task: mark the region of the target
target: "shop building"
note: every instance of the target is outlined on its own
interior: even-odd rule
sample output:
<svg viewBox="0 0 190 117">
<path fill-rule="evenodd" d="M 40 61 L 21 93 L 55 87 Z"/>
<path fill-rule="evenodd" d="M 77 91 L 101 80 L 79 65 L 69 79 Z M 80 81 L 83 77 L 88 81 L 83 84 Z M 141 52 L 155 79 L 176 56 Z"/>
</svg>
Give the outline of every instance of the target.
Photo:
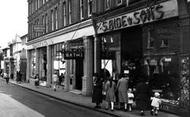
<svg viewBox="0 0 190 117">
<path fill-rule="evenodd" d="M 9 76 L 9 64 L 10 52 L 10 48 L 8 47 L 4 47 L 3 49 L 2 47 L 3 57 L 3 62 L 0 63 L 2 63 L 1 67 L 2 65 L 2 73 L 7 73 Z"/>
<path fill-rule="evenodd" d="M 40 0 L 28 0 L 29 15 L 28 20 L 28 31 L 27 54 L 28 59 L 27 64 L 27 79 L 32 83 L 34 80 L 36 74 L 39 74 L 40 80 L 40 84 L 46 86 L 52 86 L 52 76 L 55 71 L 57 71 L 59 76 L 63 74 L 65 78 L 60 80 L 60 85 L 64 85 L 64 90 L 69 91 L 76 90 L 80 92 L 84 95 L 90 95 L 92 88 L 91 83 L 93 68 L 93 53 L 94 33 L 95 35 L 94 29 L 91 18 L 92 10 L 92 0 L 48 0 L 44 1 Z"/>
<path fill-rule="evenodd" d="M 20 36 L 16 34 L 14 39 L 12 40 L 8 43 L 10 50 L 9 57 L 10 55 L 9 60 L 9 75 L 12 79 L 16 80 L 17 76 L 17 72 L 20 71 L 21 57 L 20 58 L 22 46 L 21 39 L 21 37 Z"/>
<path fill-rule="evenodd" d="M 129 87 L 134 88 L 140 78 L 144 78 L 148 81 L 152 91 L 159 91 L 162 97 L 169 102 L 161 108 L 163 109 L 175 112 L 182 107 L 187 111 L 189 107 L 189 55 L 190 49 L 188 45 L 190 44 L 189 37 L 189 22 L 189 15 L 187 11 L 187 0 L 150 0 L 115 0 L 117 1 L 109 0 L 104 0 L 102 1 L 96 1 L 96 12 L 94 15 L 93 20 L 95 23 L 96 35 L 97 39 L 96 44 L 96 62 L 95 67 L 97 72 L 101 72 L 101 69 L 106 68 L 114 78 L 115 80 L 119 80 L 119 74 L 123 75 L 129 71 L 130 76 Z"/>
</svg>

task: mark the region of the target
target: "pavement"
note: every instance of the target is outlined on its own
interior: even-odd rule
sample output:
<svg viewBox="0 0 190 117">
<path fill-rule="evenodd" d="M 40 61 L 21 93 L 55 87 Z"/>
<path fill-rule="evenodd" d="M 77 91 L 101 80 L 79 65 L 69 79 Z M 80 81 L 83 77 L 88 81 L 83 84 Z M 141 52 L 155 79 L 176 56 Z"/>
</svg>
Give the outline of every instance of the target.
<svg viewBox="0 0 190 117">
<path fill-rule="evenodd" d="M 63 87 L 60 86 L 55 92 L 52 88 L 45 87 L 43 86 L 39 86 L 37 87 L 30 83 L 26 83 L 20 82 L 22 83 L 17 83 L 16 81 L 12 80 L 10 80 L 10 83 L 17 85 L 23 88 L 25 88 L 32 91 L 48 96 L 52 98 L 54 98 L 58 100 L 66 102 L 83 107 L 93 110 L 98 111 L 102 113 L 108 114 L 112 116 L 119 117 L 138 117 L 140 116 L 139 111 L 135 110 L 134 110 L 131 112 L 127 112 L 115 109 L 114 111 L 106 110 L 105 107 L 105 102 L 102 103 L 102 108 L 100 109 L 96 109 L 94 108 L 95 104 L 91 102 L 91 97 L 87 96 L 83 96 L 79 91 L 75 90 L 69 92 L 64 91 Z M 158 117 L 180 117 L 180 116 L 173 114 L 165 112 L 161 112 L 160 110 Z M 146 117 L 151 117 L 150 112 L 151 111 L 146 111 L 145 114 Z"/>
</svg>

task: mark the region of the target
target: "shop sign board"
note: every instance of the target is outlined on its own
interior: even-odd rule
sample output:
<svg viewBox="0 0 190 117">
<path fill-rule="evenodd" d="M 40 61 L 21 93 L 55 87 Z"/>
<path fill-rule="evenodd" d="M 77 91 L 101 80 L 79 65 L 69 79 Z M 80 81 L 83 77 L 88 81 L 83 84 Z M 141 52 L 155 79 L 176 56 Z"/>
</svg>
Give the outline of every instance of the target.
<svg viewBox="0 0 190 117">
<path fill-rule="evenodd" d="M 124 28 L 130 27 L 143 24 L 152 22 L 169 18 L 178 16 L 178 7 L 177 0 L 170 0 L 165 2 L 164 2 L 142 9 L 132 12 L 131 12 L 114 17 L 97 23 L 97 27 L 96 30 L 98 34 L 108 32 L 114 30 L 118 30 Z"/>
<path fill-rule="evenodd" d="M 64 59 L 83 59 L 84 57 L 84 49 L 82 48 L 74 48 L 70 49 L 64 49 L 63 52 Z"/>
<path fill-rule="evenodd" d="M 44 32 L 45 30 L 45 26 L 43 25 L 34 25 L 33 28 L 34 31 L 37 32 Z"/>
</svg>

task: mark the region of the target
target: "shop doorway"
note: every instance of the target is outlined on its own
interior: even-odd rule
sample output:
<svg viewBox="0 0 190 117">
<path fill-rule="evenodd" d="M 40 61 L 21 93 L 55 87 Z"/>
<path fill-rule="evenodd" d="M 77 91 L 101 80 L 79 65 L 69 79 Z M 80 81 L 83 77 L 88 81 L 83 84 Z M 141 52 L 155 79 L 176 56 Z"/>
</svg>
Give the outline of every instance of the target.
<svg viewBox="0 0 190 117">
<path fill-rule="evenodd" d="M 134 87 L 135 86 L 137 82 L 137 77 L 138 79 L 142 72 L 142 66 L 141 66 L 143 55 L 143 39 L 142 34 L 143 36 L 142 29 L 143 28 L 136 26 L 138 27 L 133 27 L 122 31 L 121 38 L 121 47 L 122 69 L 122 73 L 126 74 L 125 73 L 126 70 L 129 71 L 130 78 L 129 85 L 130 87 Z"/>
<path fill-rule="evenodd" d="M 84 68 L 83 63 L 83 59 L 76 59 L 76 71 L 75 75 L 76 79 L 76 84 L 75 88 L 79 90 L 82 90 L 82 84 L 83 70 L 83 66 Z"/>
</svg>

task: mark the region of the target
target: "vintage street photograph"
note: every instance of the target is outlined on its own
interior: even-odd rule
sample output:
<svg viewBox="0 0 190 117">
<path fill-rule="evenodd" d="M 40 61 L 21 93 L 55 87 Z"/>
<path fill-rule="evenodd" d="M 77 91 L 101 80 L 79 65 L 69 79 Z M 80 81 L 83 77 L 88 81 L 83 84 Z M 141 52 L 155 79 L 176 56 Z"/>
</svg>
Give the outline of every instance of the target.
<svg viewBox="0 0 190 117">
<path fill-rule="evenodd" d="M 151 117 L 155 116 L 160 117 L 190 117 L 190 17 L 190 0 L 2 0 L 0 6 L 0 111 L 0 117 Z"/>
</svg>

